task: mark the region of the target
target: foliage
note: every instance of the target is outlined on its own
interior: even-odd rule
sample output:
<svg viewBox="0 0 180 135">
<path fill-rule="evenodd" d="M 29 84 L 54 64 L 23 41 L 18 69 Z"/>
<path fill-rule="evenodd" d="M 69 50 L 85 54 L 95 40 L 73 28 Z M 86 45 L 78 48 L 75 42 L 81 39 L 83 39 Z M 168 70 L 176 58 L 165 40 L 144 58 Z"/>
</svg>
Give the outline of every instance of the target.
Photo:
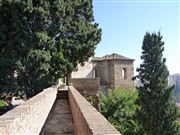
<svg viewBox="0 0 180 135">
<path fill-rule="evenodd" d="M 146 135 L 173 135 L 180 134 L 178 128 L 175 123 L 176 118 L 177 120 L 176 111 L 176 106 L 172 95 L 173 87 L 168 87 L 168 77 L 169 73 L 167 68 L 165 64 L 166 60 L 163 57 L 164 46 L 164 42 L 162 41 L 162 37 L 159 32 L 158 34 L 154 33 L 150 34 L 151 33 L 147 33 L 144 37 L 142 48 L 142 53 L 141 60 L 142 58 L 143 62 L 137 70 L 139 73 L 135 78 L 140 80 L 140 84 L 141 83 L 139 87 L 137 87 L 138 91 L 137 105 L 139 105 L 139 108 L 137 112 L 137 119 L 139 123 L 142 127 L 141 132 L 141 134 Z"/>
<path fill-rule="evenodd" d="M 180 121 L 177 121 L 176 124 L 179 128 L 180 126 Z"/>
<path fill-rule="evenodd" d="M 137 98 L 137 92 L 134 90 L 126 90 L 119 88 L 117 89 L 108 91 L 108 95 L 106 96 L 102 94 L 101 94 L 100 98 L 100 102 L 101 112 L 108 120 L 109 121 L 115 126 L 118 131 L 124 135 L 136 135 L 137 129 L 138 131 L 138 127 L 137 123 L 134 118 L 135 112 L 138 107 L 135 103 L 134 103 Z"/>
<path fill-rule="evenodd" d="M 21 91 L 26 93 L 27 97 L 31 97 L 40 92 L 44 88 L 53 84 L 58 78 L 66 76 L 74 70 L 79 62 L 81 64 L 94 54 L 94 50 L 101 39 L 101 29 L 98 28 L 98 24 L 94 22 L 92 7 L 92 0 L 85 0 L 81 1 L 77 0 L 66 0 L 68 1 L 60 0 L 0 0 L 0 66 L 1 70 L 0 75 L 0 91 L 11 91 L 16 92 Z"/>
<path fill-rule="evenodd" d="M 180 130 L 180 107 L 177 107 L 177 120 L 176 122 L 177 128 L 178 126 Z"/>
<path fill-rule="evenodd" d="M 0 110 L 8 106 L 7 105 L 3 100 L 0 100 Z"/>
<path fill-rule="evenodd" d="M 0 100 L 0 107 L 7 106 L 7 104 L 2 100 Z"/>
<path fill-rule="evenodd" d="M 174 87 L 173 94 L 175 98 L 175 101 L 179 103 L 180 103 L 180 84 L 176 84 Z"/>
<path fill-rule="evenodd" d="M 96 108 L 97 106 L 98 100 L 97 102 L 97 97 L 92 95 L 83 95 L 86 99 L 92 106 Z"/>
<path fill-rule="evenodd" d="M 177 117 L 180 118 L 180 107 L 177 107 Z"/>
<path fill-rule="evenodd" d="M 93 93 L 93 95 L 88 93 L 89 92 L 83 91 L 80 92 L 87 101 L 94 107 L 98 110 L 99 110 L 99 103 L 98 105 L 99 101 L 98 95 L 94 95 Z"/>
</svg>

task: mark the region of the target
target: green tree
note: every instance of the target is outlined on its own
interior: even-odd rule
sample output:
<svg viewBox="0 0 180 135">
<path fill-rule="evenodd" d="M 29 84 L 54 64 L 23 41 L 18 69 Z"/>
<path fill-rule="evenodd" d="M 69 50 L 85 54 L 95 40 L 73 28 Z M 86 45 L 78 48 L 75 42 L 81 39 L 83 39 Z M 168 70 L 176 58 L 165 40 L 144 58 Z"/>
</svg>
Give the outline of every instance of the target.
<svg viewBox="0 0 180 135">
<path fill-rule="evenodd" d="M 169 73 L 167 68 L 165 64 L 166 60 L 163 56 L 164 46 L 164 42 L 162 41 L 162 37 L 160 33 L 160 31 L 158 34 L 154 33 L 150 34 L 151 33 L 147 33 L 144 37 L 142 48 L 142 54 L 141 59 L 144 61 L 136 71 L 140 73 L 134 78 L 139 79 L 140 83 L 140 87 L 137 87 L 138 91 L 137 105 L 141 106 L 140 107 L 137 112 L 137 118 L 139 122 L 139 123 L 142 127 L 141 132 L 144 135 L 173 135 L 180 134 L 178 128 L 175 123 L 177 110 L 176 109 L 175 103 L 173 99 L 172 93 L 173 87 L 168 87 L 168 77 Z"/>
<path fill-rule="evenodd" d="M 93 55 L 97 44 L 101 41 L 101 29 L 98 28 L 98 24 L 94 22 L 92 7 L 92 0 L 66 0 L 68 1 L 60 0 L 0 0 L 0 66 L 1 70 L 0 77 L 0 91 L 24 91 L 29 98 L 40 92 L 44 88 L 53 84 L 58 78 L 66 76 L 74 70 L 79 62 L 83 64 L 87 59 Z"/>
<path fill-rule="evenodd" d="M 139 127 L 138 127 L 137 123 L 134 118 L 136 110 L 138 107 L 135 103 L 136 98 L 137 100 L 137 92 L 133 90 L 126 90 L 119 88 L 118 88 L 114 90 L 109 90 L 107 96 L 105 96 L 102 94 L 101 93 L 100 99 L 100 103 L 101 113 L 107 118 L 109 122 L 113 124 L 118 131 L 124 135 L 136 135 Z"/>
</svg>

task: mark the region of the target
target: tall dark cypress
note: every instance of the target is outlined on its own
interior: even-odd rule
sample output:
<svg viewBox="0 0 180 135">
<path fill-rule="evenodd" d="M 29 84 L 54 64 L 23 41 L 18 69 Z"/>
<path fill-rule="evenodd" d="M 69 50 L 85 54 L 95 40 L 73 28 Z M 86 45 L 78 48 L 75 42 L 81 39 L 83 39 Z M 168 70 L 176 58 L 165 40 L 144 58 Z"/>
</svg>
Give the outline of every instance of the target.
<svg viewBox="0 0 180 135">
<path fill-rule="evenodd" d="M 58 78 L 63 77 L 72 72 L 76 67 L 78 63 L 84 63 L 90 57 L 94 55 L 94 51 L 101 38 L 101 30 L 98 26 L 98 24 L 94 22 L 92 0 L 0 0 L 0 70 L 1 68 L 0 77 L 0 92 L 5 91 L 24 91 L 28 97 L 31 97 L 38 93 L 43 89 L 53 84 Z"/>
<path fill-rule="evenodd" d="M 168 78 L 169 72 L 165 64 L 166 60 L 163 56 L 164 46 L 164 42 L 162 41 L 162 37 L 160 33 L 160 31 L 158 34 L 154 33 L 146 33 L 144 37 L 142 48 L 142 53 L 141 58 L 143 61 L 139 69 L 138 67 L 137 72 L 140 74 L 134 78 L 139 79 L 140 83 L 140 87 L 137 87 L 138 91 L 138 96 L 137 103 L 140 107 L 137 111 L 137 119 L 142 127 L 141 132 L 144 135 L 176 135 L 180 134 L 175 122 L 176 120 L 176 107 L 175 103 L 173 99 L 172 92 L 173 88 L 168 86 Z"/>
</svg>

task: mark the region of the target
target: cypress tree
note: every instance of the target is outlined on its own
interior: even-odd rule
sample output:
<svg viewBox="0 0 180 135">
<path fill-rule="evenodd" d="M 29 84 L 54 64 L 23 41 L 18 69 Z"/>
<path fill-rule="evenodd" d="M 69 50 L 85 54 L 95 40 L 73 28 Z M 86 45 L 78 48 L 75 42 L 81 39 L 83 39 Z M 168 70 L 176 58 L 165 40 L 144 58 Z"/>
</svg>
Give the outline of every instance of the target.
<svg viewBox="0 0 180 135">
<path fill-rule="evenodd" d="M 76 67 L 78 63 L 83 63 L 94 54 L 94 50 L 101 39 L 101 30 L 94 21 L 92 6 L 92 0 L 53 0 L 0 0 L 0 70 L 1 68 L 0 77 L 0 92 L 5 91 L 24 91 L 28 97 L 31 97 L 38 93 L 43 89 L 53 84 L 58 78 L 63 77 L 72 72 Z"/>
<path fill-rule="evenodd" d="M 143 40 L 142 51 L 141 59 L 143 60 L 142 64 L 140 64 L 140 68 L 136 69 L 139 74 L 134 78 L 139 79 L 141 85 L 137 87 L 138 91 L 138 96 L 137 103 L 140 107 L 137 111 L 137 119 L 139 123 L 142 127 L 141 132 L 141 134 L 146 135 L 176 135 L 180 134 L 177 126 L 175 122 L 177 118 L 176 117 L 176 107 L 172 94 L 173 87 L 168 87 L 168 77 L 169 73 L 167 68 L 165 64 L 166 60 L 163 56 L 164 46 L 164 42 L 162 41 L 162 37 L 160 33 L 160 31 L 158 34 L 154 33 L 150 34 L 151 33 L 146 33 Z"/>
</svg>

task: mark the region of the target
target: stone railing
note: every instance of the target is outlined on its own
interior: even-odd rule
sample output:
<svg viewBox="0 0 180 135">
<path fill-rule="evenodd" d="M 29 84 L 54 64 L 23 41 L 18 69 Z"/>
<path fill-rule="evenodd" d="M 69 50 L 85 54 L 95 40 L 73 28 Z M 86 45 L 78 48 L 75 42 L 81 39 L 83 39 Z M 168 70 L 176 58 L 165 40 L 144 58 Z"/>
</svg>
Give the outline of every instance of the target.
<svg viewBox="0 0 180 135">
<path fill-rule="evenodd" d="M 82 96 L 74 87 L 73 87 L 71 86 L 70 85 L 68 94 L 69 96 L 69 101 L 72 114 L 75 128 L 75 134 L 78 135 L 121 135 L 103 116 Z"/>
<path fill-rule="evenodd" d="M 8 112 L 0 117 L 0 135 L 15 134 L 38 134 L 40 133 L 43 126 L 56 99 L 57 92 L 57 88 L 58 87 L 54 86 L 43 90 L 42 92 L 30 99 L 21 105 Z"/>
</svg>

